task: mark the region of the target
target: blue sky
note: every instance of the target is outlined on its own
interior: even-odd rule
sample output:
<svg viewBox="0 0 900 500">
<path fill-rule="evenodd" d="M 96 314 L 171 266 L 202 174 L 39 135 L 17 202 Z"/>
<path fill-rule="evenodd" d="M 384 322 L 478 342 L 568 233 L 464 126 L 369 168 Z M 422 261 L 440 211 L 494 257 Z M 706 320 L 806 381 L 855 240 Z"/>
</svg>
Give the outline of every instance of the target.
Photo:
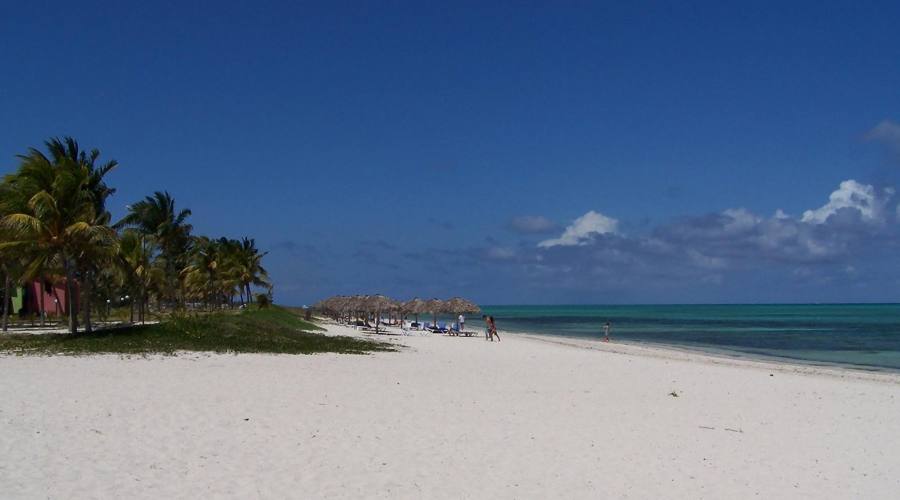
<svg viewBox="0 0 900 500">
<path fill-rule="evenodd" d="M 464 295 L 483 303 L 551 303 L 896 301 L 899 295 L 897 185 L 900 180 L 900 3 L 758 2 L 736 7 L 710 3 L 454 3 L 448 7 L 410 3 L 273 2 L 186 4 L 178 2 L 15 2 L 0 17 L 0 171 L 13 171 L 17 154 L 51 136 L 72 135 L 122 164 L 109 180 L 119 189 L 112 203 L 117 211 L 155 190 L 168 189 L 180 204 L 193 209 L 196 231 L 211 235 L 254 236 L 265 250 L 279 301 L 298 305 L 335 293 L 385 293 L 399 297 Z"/>
</svg>

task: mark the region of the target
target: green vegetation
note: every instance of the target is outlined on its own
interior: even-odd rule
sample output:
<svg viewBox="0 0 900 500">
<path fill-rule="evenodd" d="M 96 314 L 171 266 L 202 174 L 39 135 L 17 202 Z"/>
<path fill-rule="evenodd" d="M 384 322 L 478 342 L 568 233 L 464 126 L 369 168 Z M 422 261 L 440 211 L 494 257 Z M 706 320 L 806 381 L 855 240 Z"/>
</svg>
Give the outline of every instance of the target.
<svg viewBox="0 0 900 500">
<path fill-rule="evenodd" d="M 106 202 L 116 191 L 104 181 L 107 174 L 119 166 L 115 160 L 101 163 L 99 149 L 83 150 L 72 137 L 53 138 L 45 142 L 46 153 L 34 147 L 18 157 L 20 165 L 15 173 L 5 176 L 0 183 L 0 302 L 2 306 L 2 330 L 6 331 L 11 318 L 10 299 L 13 286 L 37 283 L 46 291 L 64 286 L 66 292 L 59 304 L 66 313 L 70 333 L 76 334 L 82 324 L 86 333 L 92 332 L 92 313 L 105 317 L 112 307 L 128 304 L 130 323 L 160 314 L 202 309 L 210 311 L 236 308 L 237 299 L 243 305 L 254 301 L 254 287 L 265 289 L 263 296 L 267 305 L 272 301 L 272 287 L 261 261 L 266 253 L 257 249 L 253 238 L 229 239 L 193 235 L 188 219 L 192 211 L 178 208 L 168 192 L 157 192 L 128 206 L 128 213 L 118 223 L 112 223 Z M 40 310 L 23 319 L 30 322 L 37 317 L 43 327 L 47 317 L 42 300 Z"/>
<path fill-rule="evenodd" d="M 322 329 L 304 320 L 296 313 L 286 308 L 273 306 L 262 309 L 251 309 L 196 315 L 174 315 L 166 322 L 142 326 L 138 325 L 75 335 L 12 335 L 0 336 L 0 352 L 36 355 L 66 354 L 71 355 L 96 354 L 172 354 L 178 351 L 192 351 L 226 353 L 263 353 L 306 354 L 330 352 L 356 354 L 394 350 L 387 344 L 349 337 L 322 335 L 314 332 Z"/>
</svg>

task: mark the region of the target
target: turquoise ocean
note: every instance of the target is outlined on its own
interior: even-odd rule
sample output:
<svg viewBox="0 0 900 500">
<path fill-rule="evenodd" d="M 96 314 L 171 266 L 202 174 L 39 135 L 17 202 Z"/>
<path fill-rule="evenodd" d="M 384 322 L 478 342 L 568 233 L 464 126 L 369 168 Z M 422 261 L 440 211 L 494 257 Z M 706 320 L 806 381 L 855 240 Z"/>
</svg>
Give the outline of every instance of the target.
<svg viewBox="0 0 900 500">
<path fill-rule="evenodd" d="M 484 313 L 494 316 L 500 332 L 516 332 L 587 339 L 602 339 L 602 324 L 611 321 L 613 341 L 672 346 L 743 357 L 763 358 L 817 364 L 851 366 L 864 369 L 900 371 L 900 304 L 810 304 L 806 305 L 632 305 L 610 306 L 483 306 Z M 480 327 L 480 318 L 470 318 L 468 327 Z"/>
</svg>

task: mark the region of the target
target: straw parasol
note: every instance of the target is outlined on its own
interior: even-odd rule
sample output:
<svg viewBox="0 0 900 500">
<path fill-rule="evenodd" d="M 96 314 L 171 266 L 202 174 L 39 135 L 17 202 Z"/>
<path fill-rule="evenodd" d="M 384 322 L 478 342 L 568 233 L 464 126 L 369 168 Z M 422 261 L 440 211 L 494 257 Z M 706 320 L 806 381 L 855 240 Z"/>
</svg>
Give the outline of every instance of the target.
<svg viewBox="0 0 900 500">
<path fill-rule="evenodd" d="M 333 296 L 316 303 L 313 307 L 313 309 L 317 310 L 326 315 L 332 316 L 336 320 L 341 318 L 346 310 L 349 302 L 349 297 L 343 296 Z"/>
<path fill-rule="evenodd" d="M 400 310 L 404 314 L 414 314 L 416 322 L 417 324 L 419 322 L 418 317 L 420 313 L 429 312 L 426 310 L 427 302 L 417 297 L 412 299 L 401 304 Z"/>
<path fill-rule="evenodd" d="M 466 299 L 459 297 L 455 297 L 446 301 L 445 306 L 448 311 L 455 314 L 476 314 L 481 312 L 480 307 L 474 303 Z"/>
<path fill-rule="evenodd" d="M 375 323 L 376 333 L 377 333 L 381 318 L 381 313 L 385 311 L 389 311 L 396 307 L 396 302 L 389 298 L 383 295 L 378 294 L 376 295 L 367 296 L 362 300 L 365 310 L 375 314 Z"/>
<path fill-rule="evenodd" d="M 424 311 L 422 312 L 429 312 L 433 314 L 433 326 L 436 326 L 437 322 L 436 320 L 437 314 L 445 312 L 445 302 L 437 298 L 433 298 L 425 302 Z"/>
</svg>

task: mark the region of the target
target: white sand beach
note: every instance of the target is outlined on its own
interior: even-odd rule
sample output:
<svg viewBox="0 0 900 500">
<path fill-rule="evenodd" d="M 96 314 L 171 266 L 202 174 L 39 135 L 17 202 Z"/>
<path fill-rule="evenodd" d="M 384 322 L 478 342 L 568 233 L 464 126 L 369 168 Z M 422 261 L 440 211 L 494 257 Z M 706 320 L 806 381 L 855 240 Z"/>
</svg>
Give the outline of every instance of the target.
<svg viewBox="0 0 900 500">
<path fill-rule="evenodd" d="M 895 498 L 900 490 L 900 376 L 723 359 L 669 350 L 577 341 L 556 342 L 506 334 L 500 344 L 474 337 L 390 337 L 402 350 L 370 355 L 212 355 L 189 353 L 173 357 L 0 357 L 0 482 L 3 498 L 792 498 Z M 356 332 L 332 325 L 331 334 Z"/>
</svg>

